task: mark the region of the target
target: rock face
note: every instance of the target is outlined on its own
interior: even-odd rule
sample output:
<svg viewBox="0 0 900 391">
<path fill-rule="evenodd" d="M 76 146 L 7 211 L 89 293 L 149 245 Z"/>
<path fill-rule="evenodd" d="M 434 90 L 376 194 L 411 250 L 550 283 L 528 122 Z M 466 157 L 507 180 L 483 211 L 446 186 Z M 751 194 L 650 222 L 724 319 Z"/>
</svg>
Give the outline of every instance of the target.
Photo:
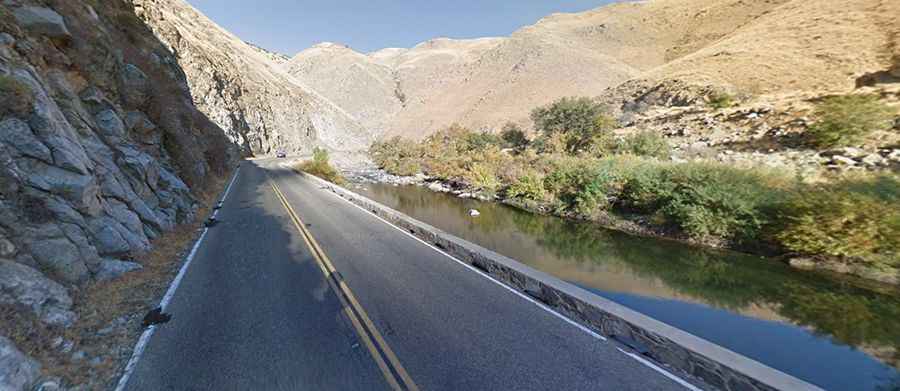
<svg viewBox="0 0 900 391">
<path fill-rule="evenodd" d="M 61 15 L 51 9 L 42 7 L 30 6 L 17 7 L 14 11 L 14 16 L 17 22 L 29 31 L 37 33 L 53 38 L 70 38 L 71 35 Z"/>
<path fill-rule="evenodd" d="M 142 269 L 141 265 L 137 263 L 125 261 L 121 261 L 112 259 L 104 259 L 100 264 L 99 270 L 96 274 L 96 278 L 99 280 L 111 280 L 119 277 L 126 273 Z"/>
<path fill-rule="evenodd" d="M 75 314 L 69 310 L 72 304 L 72 300 L 63 286 L 49 279 L 31 267 L 10 261 L 0 261 L 0 304 L 14 305 L 23 308 L 28 308 L 47 324 L 61 326 L 69 326 L 75 321 Z"/>
<path fill-rule="evenodd" d="M 238 151 L 221 130 L 193 106 L 187 81 L 174 56 L 139 19 L 128 1 L 94 2 L 96 10 L 84 2 L 11 0 L 0 3 L 0 96 L 22 110 L 0 110 L 0 305 L 30 312 L 49 326 L 67 327 L 77 320 L 67 288 L 114 277 L 141 266 L 111 259 L 150 249 L 151 239 L 192 217 L 197 209 L 190 188 L 203 188 L 211 177 L 225 174 Z M 0 389 L 20 389 L 31 384 L 38 371 L 36 364 L 14 348 L 8 340 L 0 336 Z"/>
<path fill-rule="evenodd" d="M 782 0 L 760 1 L 725 0 L 657 0 L 640 2 L 621 2 L 580 13 L 551 15 L 506 37 L 469 40 L 435 39 L 408 49 L 386 49 L 364 55 L 338 44 L 321 44 L 301 52 L 282 66 L 288 72 L 335 102 L 367 127 L 394 134 L 417 138 L 456 122 L 475 129 L 498 130 L 506 120 L 530 127 L 529 111 L 563 96 L 608 96 L 612 99 L 633 101 L 631 94 L 636 88 L 652 93 L 643 99 L 643 104 L 684 105 L 702 98 L 710 89 L 750 95 L 777 94 L 798 91 L 844 92 L 855 87 L 859 76 L 876 71 L 897 69 L 897 40 L 900 35 L 900 9 L 896 2 L 865 0 L 842 2 L 830 0 Z"/>
<path fill-rule="evenodd" d="M 134 0 L 136 11 L 177 56 L 177 62 L 186 72 L 194 102 L 212 120 L 226 130 L 230 139 L 241 147 L 245 155 L 274 154 L 278 149 L 293 154 L 310 152 L 315 146 L 322 146 L 333 151 L 357 151 L 368 147 L 373 139 L 373 133 L 359 124 L 356 119 L 324 97 L 316 93 L 279 68 L 283 58 L 242 41 L 218 26 L 182 0 Z"/>
<path fill-rule="evenodd" d="M 4 337 L 0 336 L 0 389 L 5 390 L 21 390 L 25 389 L 35 382 L 40 374 L 40 365 L 35 361 L 27 357 L 15 347 L 11 341 Z"/>
</svg>

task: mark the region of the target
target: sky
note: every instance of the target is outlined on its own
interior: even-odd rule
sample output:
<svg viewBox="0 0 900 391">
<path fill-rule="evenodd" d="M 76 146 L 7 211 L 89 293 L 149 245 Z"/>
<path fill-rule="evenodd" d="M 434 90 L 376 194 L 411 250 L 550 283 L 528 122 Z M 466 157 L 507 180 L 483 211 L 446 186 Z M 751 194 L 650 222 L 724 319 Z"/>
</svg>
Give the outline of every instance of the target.
<svg viewBox="0 0 900 391">
<path fill-rule="evenodd" d="M 187 0 L 194 6 L 218 24 L 244 40 L 270 50 L 291 56 L 317 43 L 325 41 L 345 44 L 360 52 L 368 52 L 387 47 L 411 47 L 423 41 L 438 37 L 467 38 L 508 35 L 520 27 L 531 24 L 550 13 L 583 11 L 607 4 L 610 0 L 370 0 L 313 1 L 309 0 Z"/>
</svg>

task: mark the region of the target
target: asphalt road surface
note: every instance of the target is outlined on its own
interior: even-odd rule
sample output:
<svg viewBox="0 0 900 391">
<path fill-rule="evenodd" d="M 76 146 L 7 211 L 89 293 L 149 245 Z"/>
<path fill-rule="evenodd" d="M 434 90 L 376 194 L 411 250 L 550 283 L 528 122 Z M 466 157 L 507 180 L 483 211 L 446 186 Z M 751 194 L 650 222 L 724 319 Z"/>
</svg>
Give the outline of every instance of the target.
<svg viewBox="0 0 900 391">
<path fill-rule="evenodd" d="M 206 235 L 166 311 L 173 316 L 170 322 L 157 326 L 126 385 L 126 390 L 370 390 L 389 389 L 454 390 L 682 390 L 687 388 L 677 380 L 623 353 L 613 342 L 603 340 L 319 187 L 316 183 L 279 166 L 279 160 L 245 161 L 213 228 Z"/>
</svg>

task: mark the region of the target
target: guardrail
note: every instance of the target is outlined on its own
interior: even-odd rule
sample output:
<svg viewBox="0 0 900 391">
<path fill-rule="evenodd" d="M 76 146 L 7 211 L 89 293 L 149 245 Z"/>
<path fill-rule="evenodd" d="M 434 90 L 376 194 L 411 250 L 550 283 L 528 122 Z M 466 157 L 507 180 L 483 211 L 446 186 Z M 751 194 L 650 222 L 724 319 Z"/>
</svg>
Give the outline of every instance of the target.
<svg viewBox="0 0 900 391">
<path fill-rule="evenodd" d="M 666 324 L 507 257 L 442 231 L 346 189 L 311 175 L 303 174 L 326 189 L 369 211 L 385 220 L 482 271 L 499 281 L 538 300 L 564 316 L 600 334 L 629 346 L 639 354 L 701 380 L 714 387 L 727 391 L 764 390 L 822 390 L 821 388 L 679 329 Z"/>
</svg>

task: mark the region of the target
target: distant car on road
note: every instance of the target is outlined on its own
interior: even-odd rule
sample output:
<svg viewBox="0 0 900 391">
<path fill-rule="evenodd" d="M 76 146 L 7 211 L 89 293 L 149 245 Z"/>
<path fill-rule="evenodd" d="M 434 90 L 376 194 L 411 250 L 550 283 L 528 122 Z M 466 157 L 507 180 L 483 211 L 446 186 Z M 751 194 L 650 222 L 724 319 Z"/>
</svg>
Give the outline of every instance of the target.
<svg viewBox="0 0 900 391">
<path fill-rule="evenodd" d="M 277 151 L 276 153 L 276 157 L 279 158 L 286 158 L 286 153 L 283 151 Z"/>
</svg>

